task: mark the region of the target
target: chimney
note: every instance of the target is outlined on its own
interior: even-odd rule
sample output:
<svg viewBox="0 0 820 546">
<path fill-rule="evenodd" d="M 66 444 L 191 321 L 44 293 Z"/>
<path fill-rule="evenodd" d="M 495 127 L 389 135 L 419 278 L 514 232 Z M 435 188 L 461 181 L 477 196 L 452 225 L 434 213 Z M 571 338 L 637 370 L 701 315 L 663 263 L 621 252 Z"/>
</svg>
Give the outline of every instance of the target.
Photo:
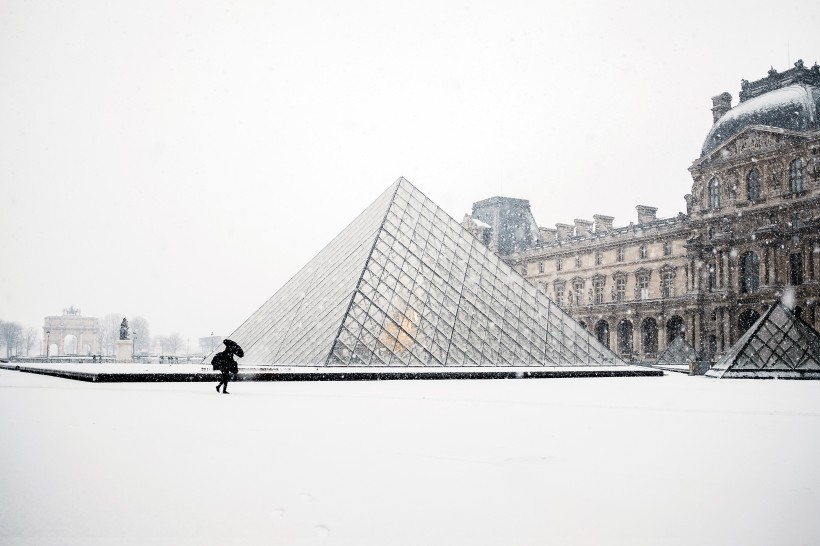
<svg viewBox="0 0 820 546">
<path fill-rule="evenodd" d="M 598 233 L 612 230 L 613 225 L 614 217 L 597 214 L 593 215 L 595 226 L 595 232 Z"/>
<path fill-rule="evenodd" d="M 731 104 L 732 96 L 727 92 L 722 93 L 722 94 L 712 97 L 713 106 L 711 110 L 713 114 L 713 123 L 715 123 L 727 112 L 731 109 Z"/>
<path fill-rule="evenodd" d="M 651 222 L 656 220 L 656 216 L 657 208 L 648 206 L 641 205 L 637 205 L 636 207 L 638 214 L 638 223 L 643 224 Z"/>
<path fill-rule="evenodd" d="M 574 227 L 573 225 L 558 223 L 556 223 L 557 240 L 560 241 L 565 240 L 569 237 L 572 236 Z"/>
<path fill-rule="evenodd" d="M 592 230 L 593 222 L 587 220 L 579 219 L 574 219 L 575 229 L 575 234 L 578 236 L 587 236 L 591 234 Z"/>
<path fill-rule="evenodd" d="M 539 227 L 539 233 L 540 241 L 547 243 L 555 242 L 557 238 L 557 230 L 552 228 L 543 227 Z"/>
</svg>

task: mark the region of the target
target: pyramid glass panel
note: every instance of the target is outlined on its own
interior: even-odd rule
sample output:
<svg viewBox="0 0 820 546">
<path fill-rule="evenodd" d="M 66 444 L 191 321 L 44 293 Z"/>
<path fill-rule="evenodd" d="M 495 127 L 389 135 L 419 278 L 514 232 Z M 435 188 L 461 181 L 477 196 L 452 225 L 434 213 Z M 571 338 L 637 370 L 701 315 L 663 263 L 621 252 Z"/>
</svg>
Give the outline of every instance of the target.
<svg viewBox="0 0 820 546">
<path fill-rule="evenodd" d="M 682 336 L 677 336 L 673 341 L 658 357 L 657 364 L 662 365 L 682 365 L 689 364 L 697 360 L 697 354 L 694 348 L 685 342 Z"/>
<path fill-rule="evenodd" d="M 533 286 L 406 180 L 400 178 L 229 337 L 244 347 L 244 365 L 324 367 L 426 367 L 608 366 L 625 364 Z"/>
<path fill-rule="evenodd" d="M 706 375 L 716 377 L 773 377 L 820 378 L 820 333 L 799 318 L 787 307 L 781 301 L 769 309 L 738 341 L 727 353 Z"/>
</svg>

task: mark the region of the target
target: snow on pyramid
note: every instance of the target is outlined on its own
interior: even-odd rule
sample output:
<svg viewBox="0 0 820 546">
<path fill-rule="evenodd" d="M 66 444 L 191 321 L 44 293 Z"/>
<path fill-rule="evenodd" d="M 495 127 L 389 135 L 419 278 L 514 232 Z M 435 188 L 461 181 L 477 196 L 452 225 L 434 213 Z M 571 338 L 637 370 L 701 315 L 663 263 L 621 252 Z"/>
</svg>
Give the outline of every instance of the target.
<svg viewBox="0 0 820 546">
<path fill-rule="evenodd" d="M 320 367 L 325 370 L 333 369 L 402 367 L 406 368 L 547 366 L 627 366 L 611 351 L 487 248 L 410 183 L 402 177 L 393 184 L 229 337 L 244 348 L 243 366 Z"/>
<path fill-rule="evenodd" d="M 820 333 L 798 317 L 783 302 L 778 302 L 770 308 L 705 375 L 713 377 L 760 378 L 804 378 L 820 379 Z"/>
<path fill-rule="evenodd" d="M 657 358 L 657 365 L 687 365 L 693 362 L 697 361 L 697 354 L 694 348 L 685 342 L 682 335 L 678 335 L 672 342 Z"/>
</svg>

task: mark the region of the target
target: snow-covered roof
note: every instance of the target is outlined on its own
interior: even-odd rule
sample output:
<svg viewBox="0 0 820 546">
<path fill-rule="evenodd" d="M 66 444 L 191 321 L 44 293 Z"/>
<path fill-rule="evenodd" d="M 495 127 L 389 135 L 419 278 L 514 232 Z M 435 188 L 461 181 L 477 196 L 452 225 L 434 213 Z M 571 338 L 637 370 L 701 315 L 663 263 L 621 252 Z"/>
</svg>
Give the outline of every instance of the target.
<svg viewBox="0 0 820 546">
<path fill-rule="evenodd" d="M 702 150 L 702 156 L 715 149 L 721 144 L 747 127 L 757 125 L 795 131 L 804 131 L 818 128 L 818 113 L 820 109 L 820 88 L 803 84 L 797 84 L 774 90 L 742 102 L 724 114 L 714 125 L 706 137 Z"/>
</svg>

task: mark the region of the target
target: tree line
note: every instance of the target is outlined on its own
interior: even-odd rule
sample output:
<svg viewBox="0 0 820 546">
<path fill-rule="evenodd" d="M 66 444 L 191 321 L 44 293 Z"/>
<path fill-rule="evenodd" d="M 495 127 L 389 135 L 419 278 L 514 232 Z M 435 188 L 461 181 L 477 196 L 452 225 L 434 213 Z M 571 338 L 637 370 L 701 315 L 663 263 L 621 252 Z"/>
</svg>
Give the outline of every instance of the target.
<svg viewBox="0 0 820 546">
<path fill-rule="evenodd" d="M 0 320 L 0 350 L 5 349 L 5 357 L 20 356 L 32 356 L 45 353 L 42 328 L 24 327 L 20 322 Z M 185 348 L 185 342 L 181 335 L 175 332 L 169 335 L 152 336 L 149 321 L 139 316 L 129 320 L 129 337 L 134 343 L 134 354 L 152 354 L 158 351 L 164 355 L 177 355 Z M 120 326 L 123 316 L 119 313 L 109 313 L 99 319 L 100 328 L 97 339 L 98 354 L 108 356 L 116 354 L 116 345 L 120 335 Z M 75 354 L 86 354 L 83 347 L 75 347 Z"/>
</svg>

